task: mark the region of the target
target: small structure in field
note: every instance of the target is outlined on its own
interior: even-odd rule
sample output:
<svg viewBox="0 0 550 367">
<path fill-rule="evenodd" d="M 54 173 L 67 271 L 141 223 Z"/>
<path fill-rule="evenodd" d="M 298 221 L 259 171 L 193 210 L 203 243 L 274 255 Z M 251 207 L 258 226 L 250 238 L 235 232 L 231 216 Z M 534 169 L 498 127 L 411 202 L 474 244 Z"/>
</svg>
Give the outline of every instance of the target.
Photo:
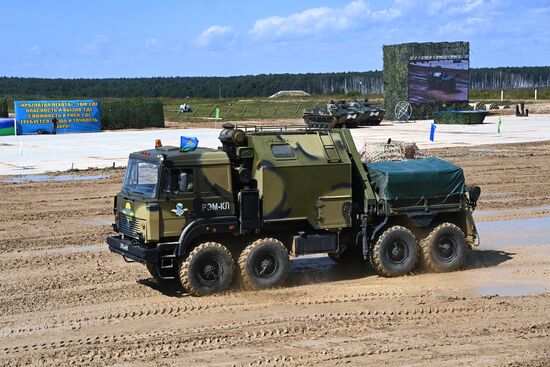
<svg viewBox="0 0 550 367">
<path fill-rule="evenodd" d="M 310 94 L 302 90 L 282 90 L 274 94 L 267 98 L 275 98 L 283 96 L 310 96 Z"/>
</svg>

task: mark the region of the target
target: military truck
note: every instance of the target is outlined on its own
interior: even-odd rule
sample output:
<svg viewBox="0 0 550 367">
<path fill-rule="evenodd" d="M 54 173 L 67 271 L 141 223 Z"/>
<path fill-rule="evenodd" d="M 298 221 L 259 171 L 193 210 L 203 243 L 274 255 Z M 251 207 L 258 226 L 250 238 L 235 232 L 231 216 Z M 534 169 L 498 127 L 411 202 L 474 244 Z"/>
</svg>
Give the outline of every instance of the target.
<svg viewBox="0 0 550 367">
<path fill-rule="evenodd" d="M 216 149 L 163 146 L 130 154 L 122 190 L 114 197 L 115 235 L 106 238 L 110 250 L 128 260 L 143 263 L 158 282 L 177 280 L 190 293 L 197 296 L 222 291 L 237 281 L 246 289 L 263 289 L 281 285 L 290 270 L 289 256 L 326 253 L 341 266 L 372 266 L 378 274 L 388 277 L 399 276 L 412 272 L 418 265 L 436 272 L 453 271 L 462 266 L 467 248 L 477 245 L 478 237 L 472 214 L 480 194 L 479 186 L 466 187 L 461 167 L 437 158 L 363 164 L 348 129 L 318 129 L 302 127 L 238 127 L 226 122 L 219 136 L 222 146 Z"/>
</svg>

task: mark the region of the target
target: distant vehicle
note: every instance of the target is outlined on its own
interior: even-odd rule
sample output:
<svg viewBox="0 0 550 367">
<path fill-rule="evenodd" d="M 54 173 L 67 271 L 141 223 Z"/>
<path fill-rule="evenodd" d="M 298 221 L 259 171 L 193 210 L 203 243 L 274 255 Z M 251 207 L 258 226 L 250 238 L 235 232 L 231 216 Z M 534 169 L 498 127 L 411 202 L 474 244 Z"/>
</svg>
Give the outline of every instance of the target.
<svg viewBox="0 0 550 367">
<path fill-rule="evenodd" d="M 303 115 L 304 121 L 308 126 L 318 128 L 337 128 L 345 126 L 346 127 L 357 127 L 358 123 L 356 119 L 359 113 L 354 109 L 350 109 L 344 100 L 342 100 L 335 102 L 331 100 L 326 106 L 321 108 L 305 109 Z"/>
<path fill-rule="evenodd" d="M 348 107 L 356 110 L 358 114 L 357 119 L 358 125 L 365 126 L 373 126 L 380 125 L 384 117 L 386 111 L 382 108 L 369 105 L 368 99 L 364 99 L 359 101 L 355 100 L 349 103 L 348 102 Z"/>
<path fill-rule="evenodd" d="M 191 112 L 193 111 L 191 106 L 189 104 L 185 103 L 179 106 L 178 115 L 181 113 Z"/>
<path fill-rule="evenodd" d="M 373 107 L 369 105 L 368 100 L 347 102 L 344 99 L 337 102 L 331 101 L 323 108 L 305 109 L 303 117 L 305 122 L 309 127 L 324 128 L 337 128 L 345 126 L 349 128 L 367 125 L 379 125 L 384 117 L 385 110 L 378 107 Z"/>
<path fill-rule="evenodd" d="M 447 93 L 454 93 L 456 90 L 456 80 L 454 76 L 451 76 L 447 73 L 442 71 L 441 67 L 437 67 L 436 71 L 428 73 L 427 78 L 428 85 L 428 89 L 432 89 L 441 90 Z"/>
<path fill-rule="evenodd" d="M 109 250 L 126 258 L 144 264 L 157 281 L 178 280 L 190 294 L 197 296 L 223 291 L 237 278 L 246 289 L 264 289 L 282 285 L 290 269 L 289 256 L 327 253 L 334 261 L 345 267 L 366 267 L 369 261 L 379 275 L 390 277 L 408 274 L 420 263 L 427 269 L 438 272 L 458 270 L 463 264 L 467 249 L 477 245 L 479 241 L 472 214 L 480 195 L 480 187 L 466 187 L 461 167 L 437 158 L 411 159 L 395 162 L 362 163 L 349 129 L 320 129 L 304 127 L 237 127 L 227 122 L 219 136 L 222 147 L 216 149 L 197 148 L 197 139 L 183 137 L 180 147 L 164 146 L 158 141 L 155 148 L 131 153 L 121 191 L 114 197 L 115 235 L 107 237 Z"/>
</svg>

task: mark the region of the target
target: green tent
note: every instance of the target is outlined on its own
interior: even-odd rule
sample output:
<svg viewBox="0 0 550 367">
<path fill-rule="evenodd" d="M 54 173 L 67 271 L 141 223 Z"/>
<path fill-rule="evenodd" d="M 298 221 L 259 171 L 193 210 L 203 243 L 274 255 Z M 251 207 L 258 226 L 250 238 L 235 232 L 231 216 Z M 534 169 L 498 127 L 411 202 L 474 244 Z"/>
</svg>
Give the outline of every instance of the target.
<svg viewBox="0 0 550 367">
<path fill-rule="evenodd" d="M 374 189 L 382 199 L 389 200 L 397 200 L 444 199 L 463 194 L 465 190 L 463 170 L 458 166 L 438 158 L 432 157 L 430 158 L 406 160 L 394 162 L 380 162 L 365 164 Z"/>
</svg>

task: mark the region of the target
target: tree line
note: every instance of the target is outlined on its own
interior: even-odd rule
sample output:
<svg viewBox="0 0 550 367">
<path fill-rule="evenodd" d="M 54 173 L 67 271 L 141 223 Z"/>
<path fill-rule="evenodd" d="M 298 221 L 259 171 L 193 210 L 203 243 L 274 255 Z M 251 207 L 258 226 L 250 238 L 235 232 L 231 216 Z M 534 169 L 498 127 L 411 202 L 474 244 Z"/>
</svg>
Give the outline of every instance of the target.
<svg viewBox="0 0 550 367">
<path fill-rule="evenodd" d="M 154 98 L 160 97 L 171 98 L 215 98 L 219 97 L 226 98 L 269 96 L 281 90 L 303 90 L 314 95 L 346 94 L 350 93 L 377 94 L 383 93 L 383 73 L 379 71 L 327 73 L 287 74 L 269 74 L 222 77 L 167 77 L 133 78 L 79 79 L 64 79 L 0 77 L 0 95 L 15 97 L 34 98 L 117 98 L 143 97 Z M 499 89 L 546 87 L 550 86 L 550 66 L 543 67 L 506 67 L 470 69 L 470 89 L 492 90 Z"/>
</svg>

